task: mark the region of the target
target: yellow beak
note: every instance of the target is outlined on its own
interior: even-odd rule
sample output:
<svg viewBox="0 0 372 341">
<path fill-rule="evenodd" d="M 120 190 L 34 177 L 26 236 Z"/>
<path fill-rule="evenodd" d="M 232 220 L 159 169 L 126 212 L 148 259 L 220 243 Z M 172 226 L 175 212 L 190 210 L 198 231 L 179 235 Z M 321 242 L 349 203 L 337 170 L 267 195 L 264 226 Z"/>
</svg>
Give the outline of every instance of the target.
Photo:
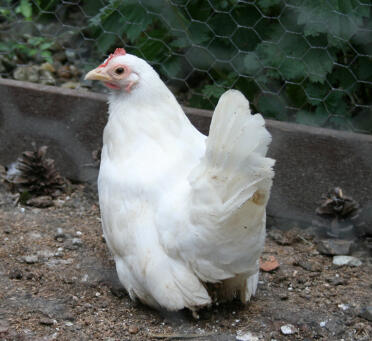
<svg viewBox="0 0 372 341">
<path fill-rule="evenodd" d="M 87 73 L 84 79 L 87 80 L 92 80 L 107 81 L 105 82 L 111 81 L 111 77 L 109 77 L 106 73 L 103 68 L 99 67 L 95 69 L 94 69 Z"/>
</svg>

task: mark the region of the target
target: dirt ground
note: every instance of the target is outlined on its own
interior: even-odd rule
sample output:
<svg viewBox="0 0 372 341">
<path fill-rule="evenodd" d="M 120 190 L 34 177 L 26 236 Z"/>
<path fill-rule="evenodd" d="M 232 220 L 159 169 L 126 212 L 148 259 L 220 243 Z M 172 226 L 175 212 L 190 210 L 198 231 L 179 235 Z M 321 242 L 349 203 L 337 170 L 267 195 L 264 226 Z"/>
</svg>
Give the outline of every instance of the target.
<svg viewBox="0 0 372 341">
<path fill-rule="evenodd" d="M 75 190 L 70 196 L 57 200 L 55 207 L 42 209 L 14 206 L 12 197 L 0 186 L 0 340 L 182 340 L 186 339 L 207 340 L 370 340 L 372 336 L 372 324 L 362 308 L 372 305 L 372 262 L 368 252 L 357 251 L 357 255 L 363 264 L 359 266 L 337 266 L 332 264 L 332 257 L 322 255 L 317 250 L 317 240 L 304 231 L 292 230 L 285 232 L 269 233 L 263 258 L 273 256 L 279 261 L 280 267 L 271 272 L 261 272 L 257 296 L 248 305 L 243 306 L 237 302 L 212 307 L 201 312 L 199 321 L 194 320 L 189 312 L 183 311 L 176 313 L 154 311 L 138 303 L 132 302 L 118 282 L 113 261 L 102 236 L 96 194 L 90 186 L 77 185 Z"/>
</svg>

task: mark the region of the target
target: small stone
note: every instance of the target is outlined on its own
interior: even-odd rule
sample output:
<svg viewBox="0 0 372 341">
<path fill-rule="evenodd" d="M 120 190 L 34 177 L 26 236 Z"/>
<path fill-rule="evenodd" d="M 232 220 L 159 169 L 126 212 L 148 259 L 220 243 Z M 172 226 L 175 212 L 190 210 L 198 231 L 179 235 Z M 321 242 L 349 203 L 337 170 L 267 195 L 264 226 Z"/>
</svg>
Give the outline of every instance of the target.
<svg viewBox="0 0 372 341">
<path fill-rule="evenodd" d="M 368 307 L 363 307 L 360 312 L 359 315 L 361 317 L 369 321 L 372 321 L 372 306 L 366 306 Z"/>
<path fill-rule="evenodd" d="M 24 261 L 28 264 L 33 264 L 38 262 L 38 256 L 36 255 L 32 255 L 30 256 L 25 256 L 23 257 Z"/>
<path fill-rule="evenodd" d="M 54 253 L 54 256 L 57 257 L 63 257 L 64 253 L 64 249 L 61 247 L 60 247 L 56 250 L 58 251 Z M 59 240 L 58 238 L 57 240 Z"/>
<path fill-rule="evenodd" d="M 71 64 L 70 67 L 70 71 L 73 76 L 77 76 L 82 74 L 81 73 L 77 67 L 75 65 Z"/>
<path fill-rule="evenodd" d="M 65 52 L 65 54 L 68 60 L 73 62 L 76 61 L 76 54 L 73 50 L 69 49 L 66 49 Z"/>
<path fill-rule="evenodd" d="M 347 255 L 350 253 L 352 244 L 353 242 L 348 240 L 334 239 L 323 239 L 325 240 L 320 240 L 317 246 L 318 251 L 323 254 L 326 255 Z"/>
<path fill-rule="evenodd" d="M 53 65 L 47 62 L 42 64 L 41 65 L 41 69 L 44 70 L 48 71 L 52 73 L 54 73 L 56 71 Z"/>
<path fill-rule="evenodd" d="M 139 332 L 139 328 L 135 325 L 130 325 L 128 329 L 129 333 L 132 334 L 137 334 Z"/>
<path fill-rule="evenodd" d="M 62 78 L 67 78 L 67 79 L 72 77 L 72 76 L 69 65 L 62 65 L 62 66 L 58 68 L 57 73 L 58 76 Z"/>
<path fill-rule="evenodd" d="M 19 66 L 14 70 L 13 75 L 14 79 L 22 81 L 38 82 L 39 78 L 39 67 L 34 65 L 27 65 L 23 66 Z"/>
<path fill-rule="evenodd" d="M 41 251 L 37 251 L 37 255 L 39 259 L 45 260 L 49 259 L 49 258 L 54 256 L 54 253 L 52 251 L 46 250 L 39 250 Z"/>
<path fill-rule="evenodd" d="M 33 239 L 38 239 L 42 238 L 42 235 L 38 232 L 30 232 L 29 235 L 30 238 Z"/>
<path fill-rule="evenodd" d="M 267 260 L 260 259 L 260 268 L 261 270 L 266 272 L 270 272 L 276 269 L 280 266 L 278 262 L 274 256 L 269 256 Z"/>
<path fill-rule="evenodd" d="M 350 256 L 334 256 L 333 259 L 333 264 L 339 266 L 345 265 L 354 266 L 358 266 L 362 265 L 362 263 L 358 258 Z"/>
<path fill-rule="evenodd" d="M 255 335 L 250 332 L 245 332 L 238 331 L 236 338 L 236 340 L 243 341 L 259 341 L 259 338 Z"/>
<path fill-rule="evenodd" d="M 83 244 L 81 239 L 79 238 L 73 238 L 72 241 L 72 245 L 77 246 L 82 246 Z"/>
<path fill-rule="evenodd" d="M 338 307 L 344 311 L 348 310 L 349 309 L 349 305 L 345 304 L 339 304 Z"/>
<path fill-rule="evenodd" d="M 60 228 L 57 228 L 57 230 L 54 236 L 55 239 L 57 240 L 59 238 L 63 239 L 67 237 L 66 236 L 62 228 L 58 227 Z"/>
<path fill-rule="evenodd" d="M 54 321 L 52 319 L 48 318 L 44 318 L 42 319 L 38 322 L 42 325 L 50 326 L 53 325 Z"/>
<path fill-rule="evenodd" d="M 10 271 L 9 276 L 10 279 L 22 279 L 23 275 L 21 270 L 17 269 L 14 269 Z"/>
<path fill-rule="evenodd" d="M 77 82 L 69 81 L 64 83 L 60 86 L 63 88 L 73 89 L 80 88 L 81 86 L 79 82 Z"/>
<path fill-rule="evenodd" d="M 41 70 L 40 73 L 40 83 L 46 85 L 55 85 L 56 83 L 55 78 L 54 80 L 53 74 L 49 71 L 45 70 Z"/>
<path fill-rule="evenodd" d="M 289 324 L 281 326 L 280 331 L 281 329 L 282 334 L 287 335 L 291 335 L 296 333 L 297 329 L 292 324 Z"/>
<path fill-rule="evenodd" d="M 326 325 L 327 321 L 322 321 L 319 323 L 320 327 L 324 328 Z"/>
</svg>

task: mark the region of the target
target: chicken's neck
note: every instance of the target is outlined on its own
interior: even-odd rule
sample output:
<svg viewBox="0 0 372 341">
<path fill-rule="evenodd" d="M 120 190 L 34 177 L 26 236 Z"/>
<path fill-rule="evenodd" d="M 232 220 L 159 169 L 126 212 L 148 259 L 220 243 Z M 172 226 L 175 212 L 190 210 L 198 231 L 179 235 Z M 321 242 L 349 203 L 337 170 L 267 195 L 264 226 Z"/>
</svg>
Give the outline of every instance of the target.
<svg viewBox="0 0 372 341">
<path fill-rule="evenodd" d="M 109 120 L 104 133 L 104 144 L 110 147 L 108 151 L 114 158 L 123 153 L 139 150 L 144 147 L 158 146 L 166 151 L 174 145 L 181 138 L 191 141 L 199 134 L 189 121 L 173 95 L 162 82 L 157 84 L 152 84 L 151 88 L 144 86 L 134 89 L 132 93 L 116 92 L 112 94 L 109 100 Z"/>
</svg>

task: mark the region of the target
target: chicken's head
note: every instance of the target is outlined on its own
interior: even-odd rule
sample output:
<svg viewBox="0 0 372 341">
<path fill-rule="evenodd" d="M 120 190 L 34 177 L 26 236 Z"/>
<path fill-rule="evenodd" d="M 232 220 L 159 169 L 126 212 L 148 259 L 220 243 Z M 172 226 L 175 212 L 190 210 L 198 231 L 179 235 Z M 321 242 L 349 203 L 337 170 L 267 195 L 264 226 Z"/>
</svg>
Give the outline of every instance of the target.
<svg viewBox="0 0 372 341">
<path fill-rule="evenodd" d="M 109 88 L 113 90 L 131 92 L 132 88 L 136 86 L 140 79 L 140 74 L 146 72 L 147 64 L 141 59 L 135 56 L 126 53 L 126 51 L 122 48 L 117 48 L 113 54 L 110 54 L 108 58 L 100 65 L 86 74 L 85 79 L 88 80 L 100 80 Z"/>
</svg>

